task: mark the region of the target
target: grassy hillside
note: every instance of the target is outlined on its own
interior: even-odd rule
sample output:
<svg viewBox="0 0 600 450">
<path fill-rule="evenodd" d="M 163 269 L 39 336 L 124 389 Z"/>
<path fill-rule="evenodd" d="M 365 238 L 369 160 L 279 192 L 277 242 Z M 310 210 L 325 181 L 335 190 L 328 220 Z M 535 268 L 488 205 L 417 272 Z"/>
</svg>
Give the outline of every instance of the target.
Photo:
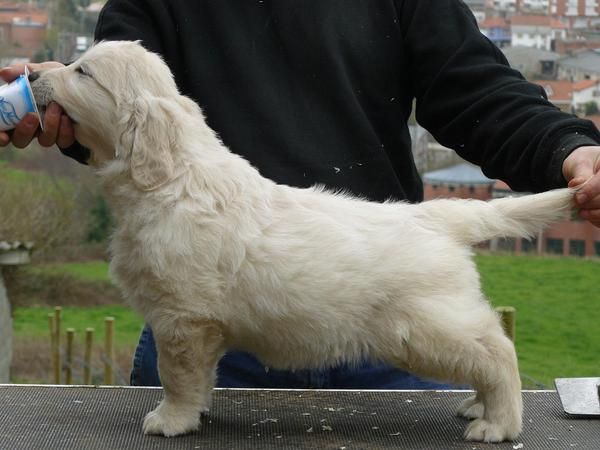
<svg viewBox="0 0 600 450">
<path fill-rule="evenodd" d="M 553 379 L 557 377 L 584 376 L 600 376 L 600 360 L 597 355 L 597 350 L 600 346 L 600 294 L 597 287 L 600 271 L 600 260 L 590 260 L 567 258 L 492 255 L 477 255 L 476 260 L 480 271 L 484 292 L 494 306 L 514 306 L 517 310 L 517 330 L 516 343 L 521 371 L 526 388 L 553 387 Z M 126 307 L 121 305 L 85 306 L 86 298 L 81 298 L 81 306 L 66 307 L 63 314 L 65 326 L 75 327 L 80 334 L 86 326 L 95 326 L 101 336 L 104 316 L 108 315 L 117 316 L 116 325 L 118 344 L 129 351 L 135 344 L 143 320 Z M 47 334 L 47 313 L 51 308 L 26 307 L 15 309 L 15 333 L 19 339 L 40 338 Z M 48 275 L 63 276 L 67 274 L 84 282 L 97 283 L 107 281 L 107 264 L 103 262 L 77 264 L 51 265 L 32 269 Z M 59 297 L 55 304 L 62 303 Z"/>
<path fill-rule="evenodd" d="M 597 355 L 597 350 L 600 346 L 600 293 L 597 285 L 600 273 L 600 261 L 569 258 L 498 256 L 477 256 L 477 262 L 480 269 L 484 292 L 495 306 L 513 305 L 517 310 L 517 324 L 516 343 L 521 373 L 538 381 L 545 386 L 552 386 L 554 378 L 573 376 L 600 376 L 600 360 Z"/>
<path fill-rule="evenodd" d="M 70 193 L 74 192 L 73 182 L 65 178 L 56 178 L 42 172 L 28 171 L 10 167 L 7 161 L 0 160 L 0 176 L 3 185 L 12 185 L 16 187 L 25 187 L 30 185 L 33 183 L 40 183 L 51 189 L 55 188 L 66 189 L 70 191 Z"/>
<path fill-rule="evenodd" d="M 109 282 L 108 267 L 108 263 L 104 261 L 87 261 L 85 262 L 79 262 L 55 264 L 45 264 L 32 267 L 31 270 L 34 273 L 49 275 L 66 275 L 74 277 L 85 282 L 90 281 L 105 282 Z"/>
<path fill-rule="evenodd" d="M 28 182 L 32 179 L 34 175 L 21 170 L 15 169 L 9 167 L 6 161 L 0 160 L 0 173 L 3 179 L 7 181 L 12 183 L 23 184 Z"/>
</svg>

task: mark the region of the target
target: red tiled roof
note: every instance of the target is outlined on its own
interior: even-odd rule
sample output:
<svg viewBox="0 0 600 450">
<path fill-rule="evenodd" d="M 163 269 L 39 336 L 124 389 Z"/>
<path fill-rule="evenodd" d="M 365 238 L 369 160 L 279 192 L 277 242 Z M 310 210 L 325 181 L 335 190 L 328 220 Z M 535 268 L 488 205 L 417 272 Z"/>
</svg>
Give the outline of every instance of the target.
<svg viewBox="0 0 600 450">
<path fill-rule="evenodd" d="M 542 26 L 549 27 L 557 29 L 566 29 L 569 27 L 560 21 L 549 16 L 541 15 L 515 15 L 510 18 L 511 25 L 524 26 Z"/>
<path fill-rule="evenodd" d="M 595 86 L 599 84 L 599 80 L 593 80 L 589 79 L 591 80 L 582 80 L 573 84 L 573 90 L 578 91 L 588 89 Z"/>
<path fill-rule="evenodd" d="M 544 88 L 548 96 L 549 100 L 556 102 L 569 102 L 572 97 L 573 87 L 573 83 L 569 81 L 563 80 L 534 80 L 534 83 L 538 84 Z"/>
<path fill-rule="evenodd" d="M 496 17 L 492 17 L 494 18 L 487 18 L 479 24 L 480 28 L 505 28 L 509 27 L 509 25 L 508 21 L 502 18 Z"/>
<path fill-rule="evenodd" d="M 596 80 L 583 80 L 575 83 L 567 80 L 534 80 L 534 82 L 544 88 L 550 100 L 554 102 L 569 102 L 572 98 L 574 92 L 589 89 L 600 84 L 600 81 Z"/>
</svg>

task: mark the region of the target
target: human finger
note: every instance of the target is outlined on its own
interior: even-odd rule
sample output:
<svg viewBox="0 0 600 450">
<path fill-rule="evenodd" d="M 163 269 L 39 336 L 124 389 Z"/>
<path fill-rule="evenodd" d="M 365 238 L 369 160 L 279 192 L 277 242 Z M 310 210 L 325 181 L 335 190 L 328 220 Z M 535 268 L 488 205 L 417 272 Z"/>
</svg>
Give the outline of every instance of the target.
<svg viewBox="0 0 600 450">
<path fill-rule="evenodd" d="M 65 66 L 63 64 L 55 61 L 47 61 L 40 63 L 20 63 L 5 67 L 0 69 L 0 78 L 7 82 L 10 82 L 14 80 L 19 76 L 25 72 L 26 65 L 31 73 L 32 72 L 49 69 L 56 68 Z"/>
<path fill-rule="evenodd" d="M 10 136 L 7 132 L 1 131 L 0 132 L 0 147 L 4 147 L 8 145 L 11 141 L 11 137 Z"/>
<path fill-rule="evenodd" d="M 5 67 L 0 70 L 0 77 L 6 82 L 10 82 L 14 80 L 19 76 L 24 73 L 25 64 L 13 64 L 15 65 Z"/>
<path fill-rule="evenodd" d="M 75 143 L 75 138 L 73 124 L 70 118 L 65 114 L 61 115 L 59 130 L 56 142 L 57 146 L 64 149 L 69 147 Z"/>
<path fill-rule="evenodd" d="M 598 209 L 583 209 L 579 210 L 579 216 L 583 219 L 588 221 L 598 228 L 600 228 L 600 208 L 596 208 Z"/>
<path fill-rule="evenodd" d="M 44 115 L 44 127 L 42 132 L 38 136 L 38 142 L 45 147 L 49 147 L 55 144 L 58 136 L 62 113 L 62 109 L 56 102 L 51 102 L 48 106 Z"/>
<path fill-rule="evenodd" d="M 569 186 L 577 189 L 575 196 L 575 202 L 577 207 L 586 209 L 595 208 L 600 200 L 600 173 L 597 173 L 589 177 L 582 182 L 583 177 L 576 177 L 573 181 L 577 180 L 579 183 L 569 183 Z"/>
<path fill-rule="evenodd" d="M 12 134 L 12 142 L 15 147 L 20 148 L 24 148 L 29 145 L 29 144 L 35 136 L 37 130 L 39 125 L 39 120 L 37 115 L 32 113 L 28 113 L 16 126 Z"/>
</svg>

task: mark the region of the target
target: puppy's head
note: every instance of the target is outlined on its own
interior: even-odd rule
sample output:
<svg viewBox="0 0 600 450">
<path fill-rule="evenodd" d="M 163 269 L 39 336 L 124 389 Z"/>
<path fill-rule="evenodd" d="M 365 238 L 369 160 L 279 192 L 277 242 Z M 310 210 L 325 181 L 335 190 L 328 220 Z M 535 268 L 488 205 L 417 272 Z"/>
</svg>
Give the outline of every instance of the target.
<svg viewBox="0 0 600 450">
<path fill-rule="evenodd" d="M 59 103 L 73 122 L 76 140 L 91 151 L 89 163 L 97 167 L 117 157 L 130 163 L 132 178 L 140 188 L 147 190 L 156 188 L 171 178 L 173 173 L 173 153 L 177 139 L 177 120 L 178 110 L 189 108 L 189 100 L 180 96 L 170 71 L 159 56 L 146 50 L 137 42 L 114 41 L 97 43 L 73 63 L 65 67 L 38 72 L 31 77 L 34 96 L 42 109 L 52 101 Z"/>
</svg>

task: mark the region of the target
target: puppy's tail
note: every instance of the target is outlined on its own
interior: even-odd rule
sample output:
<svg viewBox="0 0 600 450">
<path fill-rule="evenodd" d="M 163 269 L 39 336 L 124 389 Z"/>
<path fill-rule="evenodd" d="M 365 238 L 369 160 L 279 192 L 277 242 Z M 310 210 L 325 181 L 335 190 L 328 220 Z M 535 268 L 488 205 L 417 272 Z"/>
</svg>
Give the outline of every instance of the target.
<svg viewBox="0 0 600 450">
<path fill-rule="evenodd" d="M 565 218 L 567 213 L 573 205 L 573 199 L 576 189 L 564 188 L 537 194 L 527 195 L 519 197 L 509 197 L 488 201 L 449 199 L 441 199 L 429 201 L 418 205 L 427 216 L 423 218 L 428 225 L 441 230 L 445 230 L 452 237 L 462 243 L 471 245 L 497 237 L 532 237 L 547 225 Z"/>
</svg>

